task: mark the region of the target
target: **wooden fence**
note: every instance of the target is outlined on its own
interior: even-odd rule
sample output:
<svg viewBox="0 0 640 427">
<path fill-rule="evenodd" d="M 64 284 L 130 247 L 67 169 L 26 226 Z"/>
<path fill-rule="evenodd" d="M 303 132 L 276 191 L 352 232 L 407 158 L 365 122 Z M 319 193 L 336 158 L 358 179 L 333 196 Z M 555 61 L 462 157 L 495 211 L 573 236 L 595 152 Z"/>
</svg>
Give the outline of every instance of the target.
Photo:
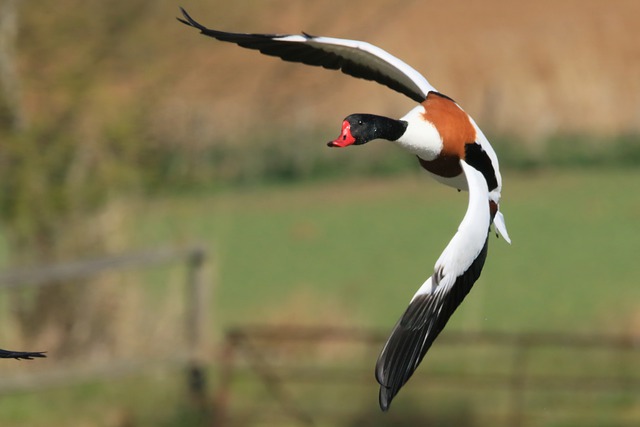
<svg viewBox="0 0 640 427">
<path fill-rule="evenodd" d="M 640 426 L 640 340 L 629 337 L 551 333 L 463 332 L 449 331 L 442 334 L 418 370 L 397 397 L 389 413 L 383 415 L 377 407 L 377 385 L 373 377 L 373 367 L 377 353 L 386 339 L 386 332 L 356 329 L 277 327 L 251 326 L 228 331 L 221 360 L 219 384 L 215 398 L 217 419 L 212 424 L 218 426 L 282 425 L 441 425 L 474 426 L 483 425 L 521 427 L 554 425 L 573 426 Z M 452 401 L 456 402 L 448 421 L 436 420 L 433 414 Z M 365 351 L 355 352 L 353 346 L 361 346 Z M 461 409 L 469 416 L 459 418 Z"/>
<path fill-rule="evenodd" d="M 36 288 L 67 280 L 87 279 L 103 272 L 156 266 L 168 263 L 186 263 L 184 326 L 185 345 L 157 363 L 174 363 L 186 368 L 192 397 L 211 415 L 210 425 L 219 427 L 265 425 L 309 426 L 314 425 L 374 426 L 429 425 L 536 427 L 541 426 L 640 426 L 640 341 L 639 337 L 548 333 L 473 332 L 445 331 L 431 350 L 416 373 L 398 395 L 389 413 L 382 414 L 377 407 L 377 385 L 373 376 L 373 365 L 387 333 L 374 330 L 322 327 L 266 326 L 243 326 L 227 331 L 219 353 L 213 400 L 207 398 L 203 343 L 208 335 L 204 315 L 207 310 L 203 266 L 208 256 L 202 248 L 162 249 L 80 262 L 0 273 L 0 291 Z M 86 369 L 78 366 L 21 376 L 5 376 L 0 384 L 0 392 L 67 384 L 73 381 L 133 373 L 157 365 L 143 359 L 135 363 L 112 363 Z"/>
<path fill-rule="evenodd" d="M 84 366 L 80 363 L 68 368 L 55 366 L 50 370 L 17 375 L 5 375 L 0 383 L 0 393 L 20 390 L 35 389 L 47 386 L 62 385 L 75 381 L 130 374 L 159 365 L 177 364 L 187 368 L 189 387 L 194 394 L 203 393 L 205 381 L 205 372 L 202 361 L 204 340 L 207 333 L 205 315 L 208 309 L 205 288 L 204 265 L 209 254 L 201 247 L 196 246 L 184 248 L 168 248 L 136 252 L 97 259 L 71 262 L 43 267 L 16 269 L 0 273 L 0 291 L 18 290 L 22 291 L 66 282 L 83 283 L 88 279 L 107 272 L 155 267 L 166 264 L 185 263 L 187 270 L 187 276 L 184 281 L 185 303 L 183 333 L 186 339 L 184 347 L 167 351 L 167 357 L 158 360 L 112 361 L 94 366 Z M 55 358 L 55 354 L 49 352 L 47 362 Z"/>
</svg>

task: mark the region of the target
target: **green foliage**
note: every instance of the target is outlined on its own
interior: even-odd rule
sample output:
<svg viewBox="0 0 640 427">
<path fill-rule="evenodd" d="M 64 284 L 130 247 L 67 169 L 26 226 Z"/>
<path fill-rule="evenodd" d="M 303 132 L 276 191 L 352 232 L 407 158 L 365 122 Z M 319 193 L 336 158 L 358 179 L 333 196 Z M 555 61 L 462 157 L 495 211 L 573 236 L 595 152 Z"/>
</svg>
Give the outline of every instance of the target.
<svg viewBox="0 0 640 427">
<path fill-rule="evenodd" d="M 331 149 L 326 146 L 326 132 L 317 131 L 295 136 L 292 132 L 271 130 L 250 140 L 240 141 L 222 140 L 211 142 L 199 149 L 188 149 L 180 142 L 158 139 L 147 139 L 148 145 L 139 147 L 147 152 L 139 155 L 146 191 L 153 193 L 165 193 L 204 190 L 232 186 L 244 187 L 278 183 L 291 183 L 303 181 L 324 180 L 360 176 L 383 176 L 404 173 L 415 168 L 415 159 L 399 150 L 382 143 L 347 149 Z"/>
<path fill-rule="evenodd" d="M 86 252 L 88 244 L 70 250 L 62 240 L 72 233 L 74 225 L 87 220 L 106 206 L 112 197 L 135 184 L 140 145 L 130 143 L 139 140 L 139 115 L 126 113 L 144 110 L 135 104 L 113 120 L 103 118 L 105 111 L 96 100 L 105 81 L 105 66 L 120 56 L 130 31 L 136 26 L 136 18 L 145 12 L 146 1 L 138 0 L 117 8 L 103 8 L 98 1 L 85 2 L 82 7 L 68 6 L 65 14 L 52 14 L 45 8 L 37 7 L 20 16 L 21 27 L 30 30 L 20 34 L 16 51 L 26 65 L 20 77 L 26 98 L 36 98 L 29 105 L 29 126 L 19 130 L 0 129 L 0 220 L 15 259 L 29 253 L 32 262 L 52 260 L 60 256 L 72 256 L 74 251 Z M 86 19 L 88 10 L 102 10 L 98 22 Z M 63 57 L 57 56 L 64 49 Z"/>
<path fill-rule="evenodd" d="M 418 172 L 419 168 L 413 156 L 407 154 L 383 141 L 373 142 L 364 147 L 351 147 L 344 149 L 330 149 L 325 146 L 321 130 L 295 136 L 285 131 L 266 132 L 249 141 L 216 141 L 198 150 L 186 150 L 184 146 L 155 140 L 149 155 L 140 155 L 144 165 L 142 169 L 148 192 L 169 192 L 210 189 L 231 186 L 252 186 L 270 183 L 289 183 L 314 180 L 331 180 L 349 177 L 384 176 Z M 553 136 L 534 146 L 525 145 L 519 137 L 497 136 L 491 139 L 503 170 L 526 171 L 553 168 L 595 168 L 636 167 L 640 165 L 640 135 L 631 134 L 608 138 L 598 138 L 579 135 L 563 135 Z"/>
<path fill-rule="evenodd" d="M 546 157 L 548 165 L 559 167 L 588 167 L 601 166 L 614 167 L 618 166 L 627 167 L 636 167 L 640 165 L 640 134 L 622 134 L 612 138 L 602 138 L 579 135 L 569 135 L 550 137 L 546 144 Z"/>
<path fill-rule="evenodd" d="M 117 151 L 120 141 L 110 144 L 94 140 L 85 140 L 81 145 L 74 136 L 42 129 L 34 129 L 20 134 L 2 134 L 3 143 L 0 147 L 0 218 L 4 224 L 3 228 L 15 250 L 22 248 L 46 250 L 48 246 L 54 246 L 62 233 L 70 233 L 70 224 L 82 217 L 90 216 L 103 207 L 111 196 L 130 182 L 130 174 L 126 164 L 112 154 Z"/>
</svg>

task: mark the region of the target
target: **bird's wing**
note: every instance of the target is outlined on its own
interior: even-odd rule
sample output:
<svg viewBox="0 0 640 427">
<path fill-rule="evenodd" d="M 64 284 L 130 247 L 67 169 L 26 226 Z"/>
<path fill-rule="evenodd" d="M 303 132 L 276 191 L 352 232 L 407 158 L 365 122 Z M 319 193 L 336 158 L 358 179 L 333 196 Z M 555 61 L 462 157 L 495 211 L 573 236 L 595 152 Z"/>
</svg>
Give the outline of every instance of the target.
<svg viewBox="0 0 640 427">
<path fill-rule="evenodd" d="M 225 32 L 207 28 L 195 21 L 185 10 L 181 8 L 184 19 L 178 18 L 180 22 L 200 30 L 202 34 L 224 41 L 234 43 L 242 47 L 259 50 L 263 54 L 279 57 L 283 60 L 338 70 L 355 77 L 375 81 L 405 95 L 419 103 L 423 102 L 429 92 L 436 91 L 422 75 L 409 65 L 380 48 L 365 42 L 345 39 L 312 36 L 304 33 L 299 35 L 251 34 Z"/>
<path fill-rule="evenodd" d="M 6 350 L 0 349 L 0 358 L 26 359 L 30 360 L 34 358 L 43 358 L 47 356 L 42 352 L 28 352 L 16 351 Z"/>
<path fill-rule="evenodd" d="M 449 319 L 479 277 L 487 255 L 489 227 L 491 220 L 490 215 L 488 186 L 482 173 L 462 160 L 461 162 L 469 187 L 469 204 L 465 215 L 456 233 L 436 263 L 433 275 L 423 284 L 414 296 L 405 312 L 393 329 L 377 361 L 375 374 L 380 386 L 380 405 L 383 410 L 387 410 L 393 398 L 414 372 L 430 347 Z"/>
</svg>

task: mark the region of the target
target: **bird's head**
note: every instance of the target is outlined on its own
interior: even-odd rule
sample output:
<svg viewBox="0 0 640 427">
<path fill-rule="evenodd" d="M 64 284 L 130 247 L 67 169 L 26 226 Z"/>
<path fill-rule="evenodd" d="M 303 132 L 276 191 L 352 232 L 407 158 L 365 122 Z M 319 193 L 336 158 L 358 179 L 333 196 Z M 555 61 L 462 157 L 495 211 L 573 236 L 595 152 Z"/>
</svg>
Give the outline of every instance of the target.
<svg viewBox="0 0 640 427">
<path fill-rule="evenodd" d="M 385 139 L 393 141 L 397 140 L 405 131 L 407 123 L 403 121 L 370 114 L 351 114 L 343 122 L 340 136 L 327 144 L 330 147 L 345 147 L 351 145 L 362 145 L 374 139 Z"/>
</svg>

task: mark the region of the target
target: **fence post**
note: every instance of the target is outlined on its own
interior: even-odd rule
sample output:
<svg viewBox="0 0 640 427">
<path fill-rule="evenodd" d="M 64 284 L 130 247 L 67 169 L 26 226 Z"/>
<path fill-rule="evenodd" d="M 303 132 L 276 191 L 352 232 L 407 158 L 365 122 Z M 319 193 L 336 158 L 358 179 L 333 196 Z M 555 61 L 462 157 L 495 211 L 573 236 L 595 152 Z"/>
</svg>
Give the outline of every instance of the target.
<svg viewBox="0 0 640 427">
<path fill-rule="evenodd" d="M 186 304 L 186 333 L 189 358 L 187 367 L 188 375 L 188 384 L 190 395 L 195 404 L 204 409 L 206 405 L 206 396 L 207 380 L 203 360 L 203 342 L 205 323 L 206 300 L 204 282 L 204 271 L 205 249 L 197 247 L 190 252 L 187 258 L 187 266 L 188 270 Z"/>
<path fill-rule="evenodd" d="M 232 385 L 235 372 L 235 363 L 237 355 L 236 351 L 240 340 L 240 332 L 235 330 L 231 330 L 226 332 L 222 349 L 220 356 L 220 363 L 219 367 L 220 375 L 219 383 L 213 399 L 214 403 L 214 414 L 211 426 L 220 427 L 227 426 L 229 422 L 229 416 L 231 392 Z"/>
<path fill-rule="evenodd" d="M 512 363 L 511 381 L 510 418 L 510 427 L 522 427 L 524 420 L 525 396 L 527 369 L 527 355 L 529 348 L 528 340 L 524 337 L 516 337 L 514 341 L 514 353 Z"/>
</svg>

